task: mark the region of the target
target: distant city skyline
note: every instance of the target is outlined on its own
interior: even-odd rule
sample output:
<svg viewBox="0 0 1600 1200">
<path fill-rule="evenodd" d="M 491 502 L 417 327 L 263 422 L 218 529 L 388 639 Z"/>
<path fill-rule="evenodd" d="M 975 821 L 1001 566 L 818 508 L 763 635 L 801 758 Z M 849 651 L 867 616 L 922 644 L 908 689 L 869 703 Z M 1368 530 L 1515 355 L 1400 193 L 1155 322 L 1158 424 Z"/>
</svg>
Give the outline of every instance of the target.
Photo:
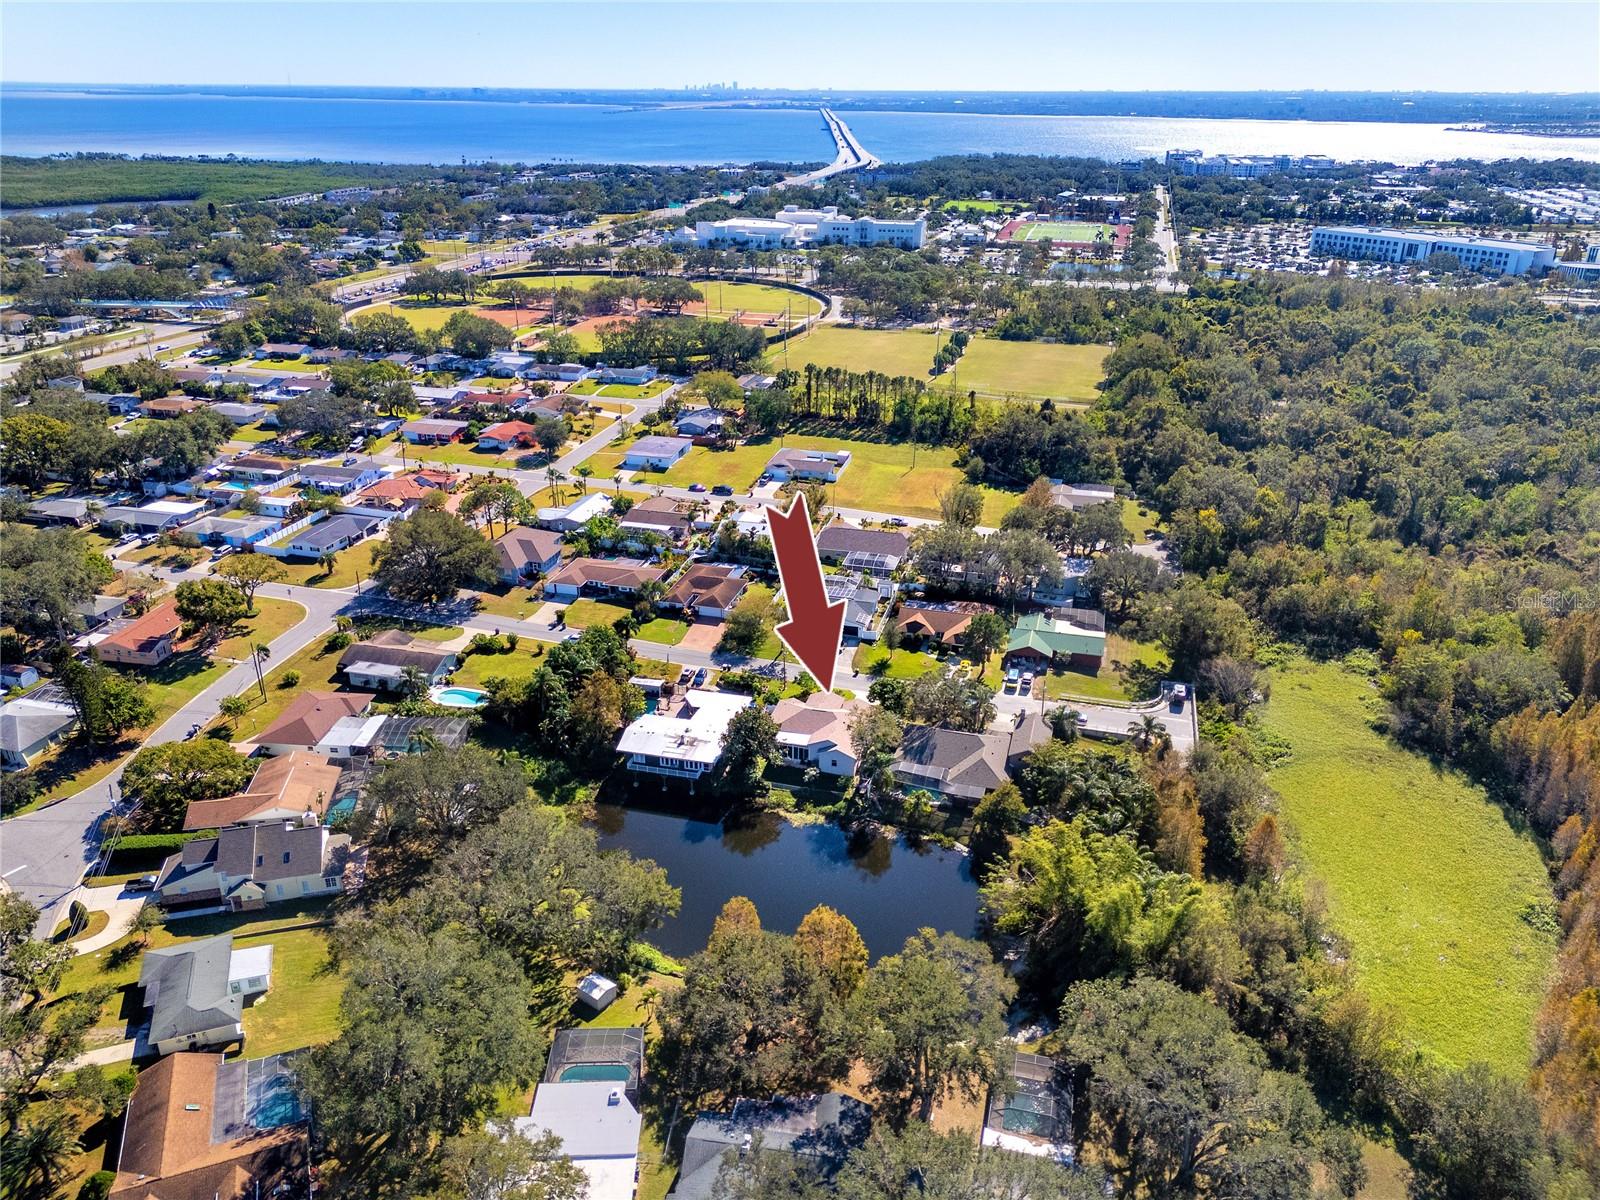
<svg viewBox="0 0 1600 1200">
<path fill-rule="evenodd" d="M 713 82 L 801 90 L 989 91 L 1311 91 L 1600 92 L 1600 6 L 1588 0 L 1403 3 L 829 3 L 465 3 L 196 3 L 143 0 L 114 4 L 57 0 L 5 0 L 1 66 L 5 81 L 142 84 L 580 88 L 680 88 Z"/>
</svg>

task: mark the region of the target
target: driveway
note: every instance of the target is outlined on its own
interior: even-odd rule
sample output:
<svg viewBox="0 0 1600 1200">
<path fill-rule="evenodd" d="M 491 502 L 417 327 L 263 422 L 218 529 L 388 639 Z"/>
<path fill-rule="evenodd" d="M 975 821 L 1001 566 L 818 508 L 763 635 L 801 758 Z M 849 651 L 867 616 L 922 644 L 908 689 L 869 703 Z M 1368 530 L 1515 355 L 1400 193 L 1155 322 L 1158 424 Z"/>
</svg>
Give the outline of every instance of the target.
<svg viewBox="0 0 1600 1200">
<path fill-rule="evenodd" d="M 723 622 L 703 619 L 697 621 L 689 627 L 679 646 L 685 649 L 709 652 L 715 649 L 721 638 L 723 629 Z"/>
<path fill-rule="evenodd" d="M 75 954 L 82 955 L 100 949 L 117 941 L 128 932 L 134 919 L 146 901 L 146 894 L 126 892 L 121 884 L 101 887 L 80 889 L 77 896 L 90 912 L 102 911 L 110 914 L 107 926 L 97 934 L 72 943 Z"/>
</svg>

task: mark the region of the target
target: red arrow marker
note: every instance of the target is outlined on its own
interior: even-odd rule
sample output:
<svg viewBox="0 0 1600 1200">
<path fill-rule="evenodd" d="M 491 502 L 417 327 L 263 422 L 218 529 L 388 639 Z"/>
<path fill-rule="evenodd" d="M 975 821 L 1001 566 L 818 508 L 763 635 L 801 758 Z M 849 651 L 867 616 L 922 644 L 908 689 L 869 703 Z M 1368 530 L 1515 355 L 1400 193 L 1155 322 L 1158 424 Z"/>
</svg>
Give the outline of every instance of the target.
<svg viewBox="0 0 1600 1200">
<path fill-rule="evenodd" d="M 832 688 L 841 641 L 845 601 L 828 601 L 804 492 L 798 494 L 786 515 L 774 506 L 767 506 L 767 519 L 790 619 L 776 628 L 777 635 L 825 691 Z"/>
</svg>

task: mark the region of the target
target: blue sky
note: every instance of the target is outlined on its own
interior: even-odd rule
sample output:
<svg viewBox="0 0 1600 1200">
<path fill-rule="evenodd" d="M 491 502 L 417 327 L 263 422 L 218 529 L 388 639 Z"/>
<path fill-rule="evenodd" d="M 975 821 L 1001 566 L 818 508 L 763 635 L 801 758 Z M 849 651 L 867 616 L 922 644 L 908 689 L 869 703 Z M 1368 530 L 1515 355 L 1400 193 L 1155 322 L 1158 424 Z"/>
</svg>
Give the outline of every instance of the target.
<svg viewBox="0 0 1600 1200">
<path fill-rule="evenodd" d="M 446 3 L 442 0 L 351 3 L 79 3 L 74 0 L 4 0 L 0 13 L 0 72 L 11 81 L 529 87 L 662 86 L 736 80 L 746 86 L 960 90 L 1331 89 L 1359 90 L 1600 91 L 1600 5 L 1588 0 L 1541 3 L 1135 3 L 1104 0 L 1094 4 L 889 2 L 794 4 L 748 0 L 701 3 Z"/>
</svg>

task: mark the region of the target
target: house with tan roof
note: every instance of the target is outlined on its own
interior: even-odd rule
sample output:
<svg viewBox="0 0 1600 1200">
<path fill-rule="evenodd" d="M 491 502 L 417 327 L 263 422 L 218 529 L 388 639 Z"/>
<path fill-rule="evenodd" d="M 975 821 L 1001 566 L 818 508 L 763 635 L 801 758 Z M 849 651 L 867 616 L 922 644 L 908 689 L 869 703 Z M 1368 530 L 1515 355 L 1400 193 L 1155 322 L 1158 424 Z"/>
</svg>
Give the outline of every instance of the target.
<svg viewBox="0 0 1600 1200">
<path fill-rule="evenodd" d="M 533 445 L 535 441 L 535 429 L 533 425 L 519 420 L 508 420 L 485 427 L 480 433 L 477 442 L 478 448 L 489 450 L 507 450 L 518 447 L 525 447 Z"/>
<path fill-rule="evenodd" d="M 850 731 L 850 722 L 868 706 L 862 701 L 843 698 L 832 692 L 817 692 L 806 698 L 791 697 L 780 700 L 771 715 L 778 728 L 777 744 L 779 755 L 784 764 L 802 769 L 813 767 L 826 774 L 845 777 L 854 776 L 858 763 Z"/>
<path fill-rule="evenodd" d="M 635 504 L 618 521 L 619 529 L 629 534 L 654 533 L 675 542 L 681 542 L 693 533 L 695 526 L 694 505 L 665 496 L 647 498 Z"/>
<path fill-rule="evenodd" d="M 1007 765 L 1012 738 L 1004 733 L 973 733 L 929 726 L 915 726 L 907 730 L 898 756 L 893 765 L 894 775 L 905 787 L 927 790 L 948 798 L 974 803 L 1007 781 Z"/>
<path fill-rule="evenodd" d="M 295 698 L 275 722 L 255 738 L 255 743 L 269 755 L 285 755 L 297 750 L 310 750 L 317 746 L 340 719 L 365 713 L 375 698 L 372 693 L 308 691 Z"/>
<path fill-rule="evenodd" d="M 176 396 L 158 398 L 142 402 L 140 408 L 145 416 L 160 419 L 178 417 L 197 410 L 203 406 L 201 401 L 187 397 Z"/>
<path fill-rule="evenodd" d="M 100 662 L 121 665 L 151 667 L 159 666 L 173 655 L 181 628 L 181 621 L 177 613 L 175 601 L 169 600 L 134 618 L 112 623 L 103 635 L 94 635 L 93 650 Z"/>
<path fill-rule="evenodd" d="M 431 445 L 443 445 L 458 441 L 468 428 L 468 422 L 433 418 L 421 418 L 405 422 L 400 429 L 401 436 L 409 443 Z"/>
<path fill-rule="evenodd" d="M 748 583 L 743 567 L 698 563 L 691 563 L 661 600 L 660 608 L 682 610 L 686 619 L 708 618 L 719 619 L 726 616 L 746 590 Z"/>
<path fill-rule="evenodd" d="M 851 452 L 844 450 L 833 451 L 814 449 L 785 448 L 778 451 L 767 462 L 765 472 L 775 479 L 781 481 L 798 480 L 836 482 L 851 460 Z"/>
<path fill-rule="evenodd" d="M 258 1197 L 310 1194 L 308 1131 L 283 1057 L 226 1061 L 221 1053 L 189 1051 L 172 1054 L 141 1071 L 126 1110 L 115 1179 L 109 1193 L 110 1200 L 254 1200 Z M 285 1097 L 286 1102 L 267 1105 L 260 1103 L 262 1096 Z"/>
<path fill-rule="evenodd" d="M 973 602 L 958 601 L 936 604 L 908 602 L 902 605 L 895 617 L 895 624 L 904 640 L 955 648 L 963 644 L 966 631 L 975 615 L 995 611 L 989 606 Z"/>
<path fill-rule="evenodd" d="M 184 830 L 201 830 L 262 821 L 303 820 L 308 816 L 320 822 L 333 801 L 341 773 L 324 755 L 294 749 L 287 754 L 264 759 L 244 791 L 228 797 L 191 801 L 185 817 Z"/>
<path fill-rule="evenodd" d="M 631 596 L 646 584 L 663 579 L 667 571 L 635 560 L 618 559 L 576 558 L 545 580 L 544 594 L 547 599 L 570 600 L 585 596 Z"/>
<path fill-rule="evenodd" d="M 459 482 L 453 473 L 425 469 L 380 480 L 354 494 L 349 501 L 351 508 L 377 509 L 386 512 L 409 512 L 420 506 L 427 497 L 437 491 L 451 492 Z"/>
</svg>

